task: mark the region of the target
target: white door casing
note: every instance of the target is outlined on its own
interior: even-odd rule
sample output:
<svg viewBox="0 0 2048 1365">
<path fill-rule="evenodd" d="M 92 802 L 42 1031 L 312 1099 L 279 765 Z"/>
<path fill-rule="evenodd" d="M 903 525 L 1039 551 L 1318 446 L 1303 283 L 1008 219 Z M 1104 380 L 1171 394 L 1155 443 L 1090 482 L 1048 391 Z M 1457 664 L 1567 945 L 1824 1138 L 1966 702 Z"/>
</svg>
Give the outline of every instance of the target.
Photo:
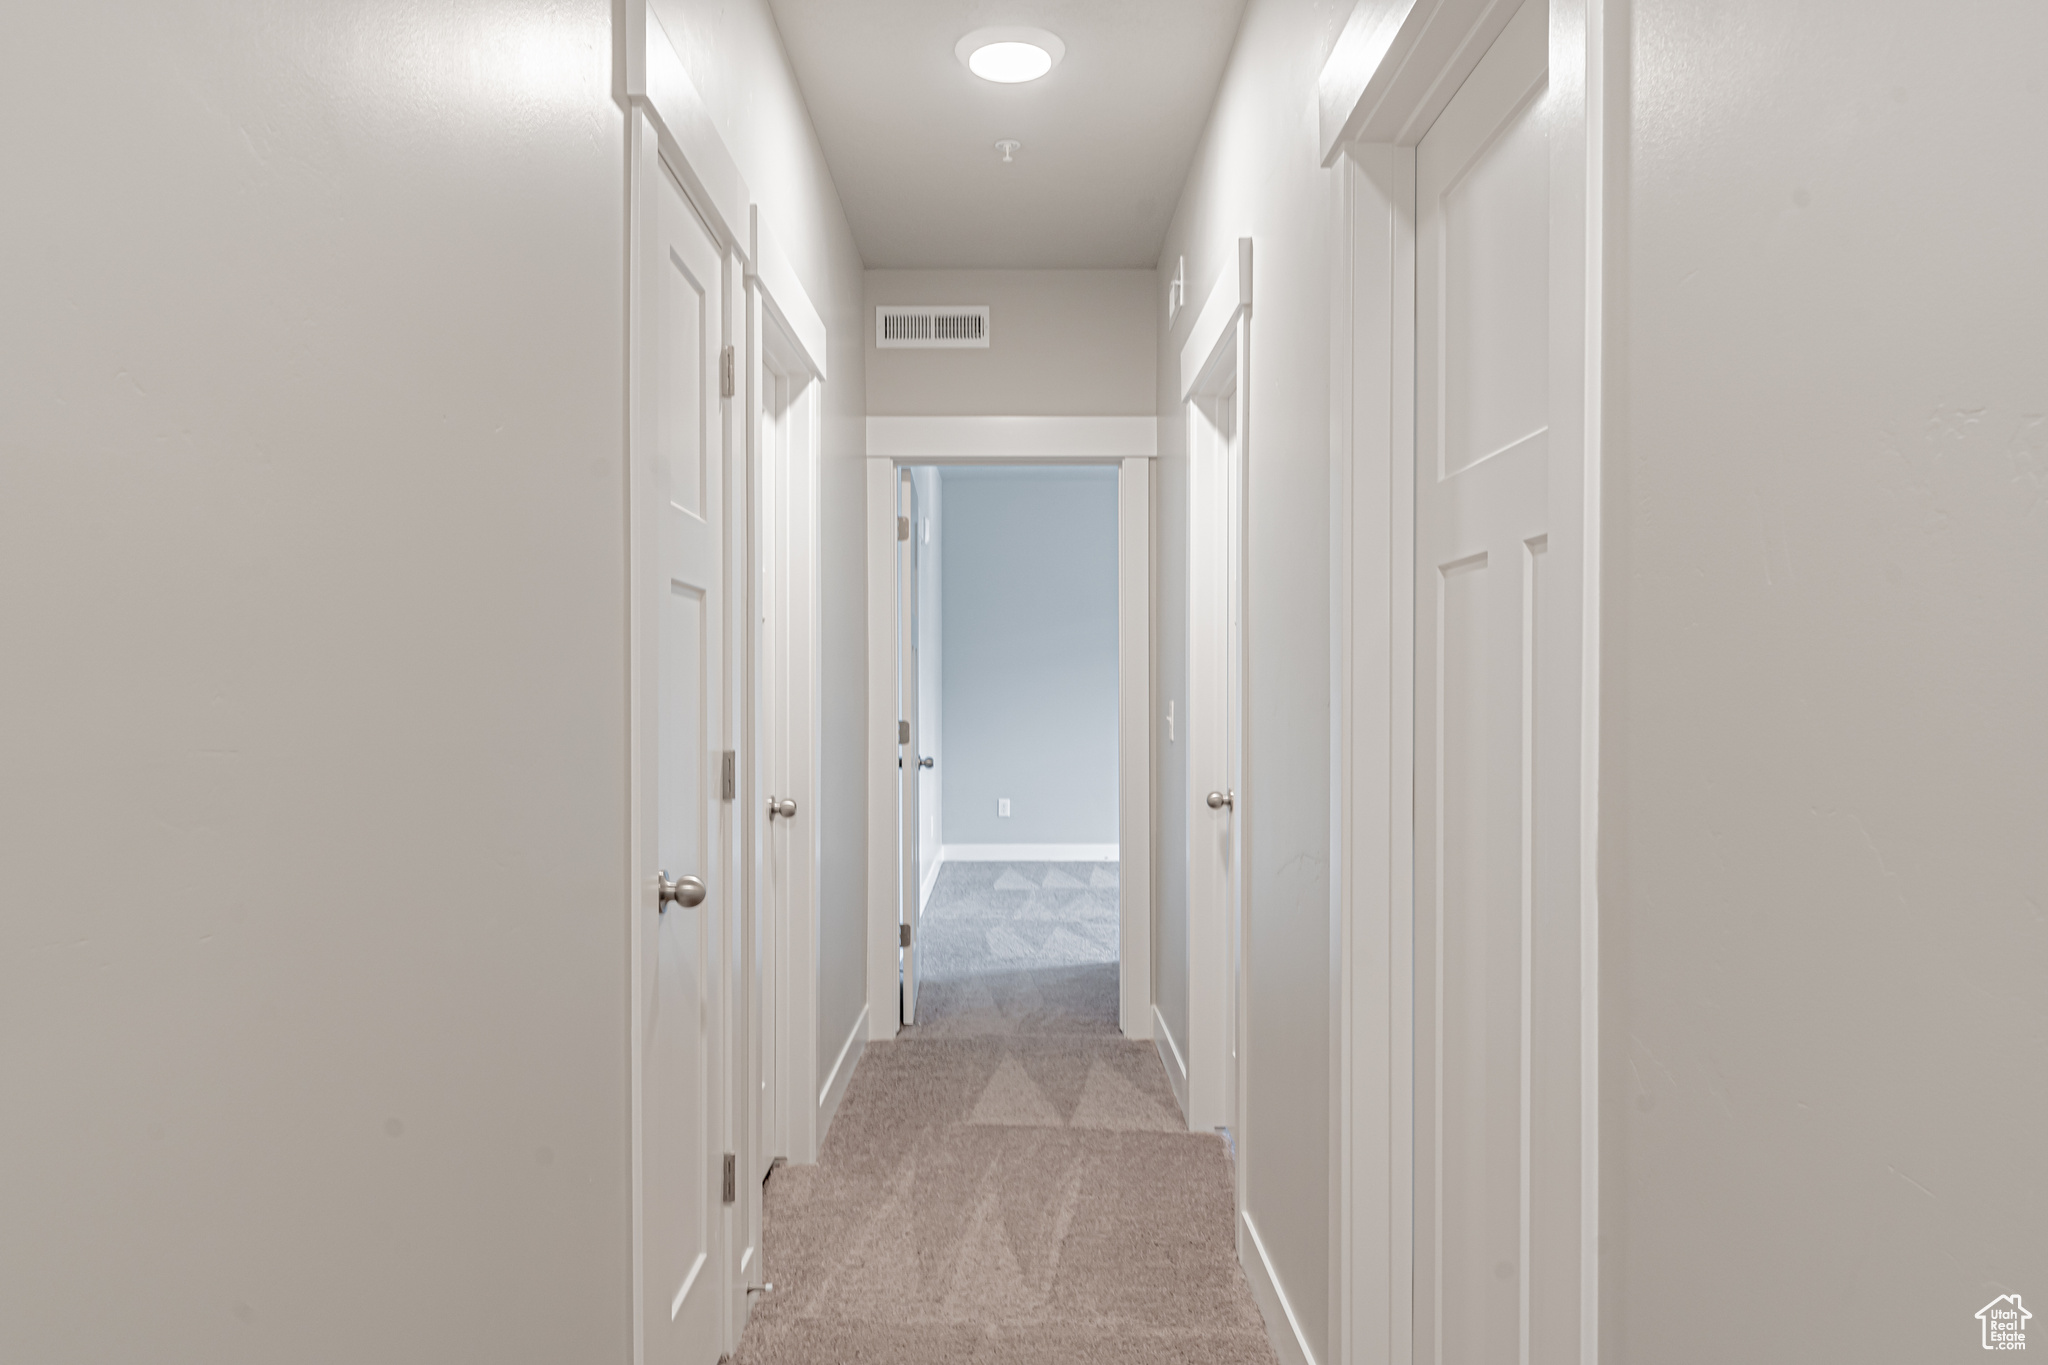
<svg viewBox="0 0 2048 1365">
<path fill-rule="evenodd" d="M 1150 689 L 1150 608 L 1151 494 L 1150 463 L 1157 455 L 1157 425 L 1152 417 L 960 416 L 867 418 L 866 501 L 867 809 L 897 813 L 899 798 L 898 692 L 900 591 L 896 570 L 900 466 L 1061 463 L 1119 465 L 1119 724 L 1120 846 L 1151 850 Z M 893 819 L 868 821 L 867 1038 L 891 1038 L 898 1031 L 904 839 Z M 1120 872 L 1120 1028 L 1127 1038 L 1154 1037 L 1156 1016 L 1151 991 L 1152 868 L 1126 857 Z"/>
<path fill-rule="evenodd" d="M 726 980 L 732 898 L 720 756 L 726 738 L 724 648 L 725 416 L 718 371 L 726 334 L 727 265 L 723 251 L 661 159 L 651 125 L 635 119 L 632 457 L 634 868 L 634 1162 L 639 1354 L 645 1362 L 711 1365 L 730 1334 L 730 1221 L 723 1198 L 723 1165 L 730 1134 L 731 982 Z M 702 882 L 700 904 L 664 900 L 663 873 L 683 887 Z"/>
<path fill-rule="evenodd" d="M 1189 667 L 1184 732 L 1188 746 L 1188 1024 L 1185 1045 L 1185 1108 L 1191 1131 L 1230 1130 L 1237 1140 L 1240 1193 L 1246 1161 L 1237 1059 L 1243 1030 L 1240 983 L 1243 974 L 1242 871 L 1251 833 L 1243 734 L 1242 601 L 1243 486 L 1249 444 L 1251 242 L 1243 238 L 1204 305 L 1182 354 L 1181 377 L 1189 466 Z"/>
<path fill-rule="evenodd" d="M 1151 610 L 1150 563 L 1152 504 L 1151 460 L 1127 457 L 1119 462 L 1119 845 L 1122 852 L 1119 871 L 1119 1025 L 1126 1038 L 1149 1039 L 1153 1033 L 1152 928 L 1153 907 Z"/>
</svg>

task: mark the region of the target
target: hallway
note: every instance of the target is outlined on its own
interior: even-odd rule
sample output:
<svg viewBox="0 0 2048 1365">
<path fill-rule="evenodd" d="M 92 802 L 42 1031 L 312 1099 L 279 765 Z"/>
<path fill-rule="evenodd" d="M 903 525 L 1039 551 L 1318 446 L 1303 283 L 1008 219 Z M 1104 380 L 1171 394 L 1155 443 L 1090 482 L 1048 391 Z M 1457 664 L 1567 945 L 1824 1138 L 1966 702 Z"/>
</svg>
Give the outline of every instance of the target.
<svg viewBox="0 0 2048 1365">
<path fill-rule="evenodd" d="M 1232 1246 L 1232 1174 L 1222 1138 L 1187 1133 L 1153 1047 L 1120 1038 L 1116 1026 L 1116 863 L 948 863 L 922 920 L 929 959 L 917 1026 L 866 1052 L 816 1166 L 777 1166 L 765 1193 L 765 1274 L 770 1283 L 742 1338 L 735 1365 L 790 1365 L 882 1359 L 907 1365 L 1122 1365 L 1264 1365 L 1275 1360 Z"/>
<path fill-rule="evenodd" d="M 2033 0 L 526 0 L 116 0 L 11 7 L 0 59 L 0 1365 L 1808 1365 L 1950 1365 L 2048 1322 L 2048 174 L 2048 4 Z"/>
</svg>

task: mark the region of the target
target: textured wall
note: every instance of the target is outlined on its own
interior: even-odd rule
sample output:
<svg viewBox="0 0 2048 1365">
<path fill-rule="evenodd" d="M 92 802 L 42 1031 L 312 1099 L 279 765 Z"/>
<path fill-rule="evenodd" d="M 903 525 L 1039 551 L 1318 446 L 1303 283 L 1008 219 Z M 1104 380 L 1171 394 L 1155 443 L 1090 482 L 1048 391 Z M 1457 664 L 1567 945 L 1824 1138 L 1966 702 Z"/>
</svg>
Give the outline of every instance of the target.
<svg viewBox="0 0 2048 1365">
<path fill-rule="evenodd" d="M 2048 79 L 2048 12 L 2034 5 L 1636 0 L 1625 204 L 1615 240 L 1617 404 L 1610 448 L 1604 801 L 1606 1359 L 1669 1364 L 1833 1359 L 1902 1365 L 1979 1356 L 1977 1310 L 1999 1293 L 2048 1294 L 2042 1155 L 2048 1144 L 2048 365 Z"/>
<path fill-rule="evenodd" d="M 943 677 L 947 764 L 943 838 L 953 844 L 1018 843 L 1118 843 L 1118 602 L 1117 480 L 1115 467 L 952 468 L 941 471 L 944 640 Z M 998 797 L 1011 798 L 1011 818 L 998 817 Z"/>
</svg>

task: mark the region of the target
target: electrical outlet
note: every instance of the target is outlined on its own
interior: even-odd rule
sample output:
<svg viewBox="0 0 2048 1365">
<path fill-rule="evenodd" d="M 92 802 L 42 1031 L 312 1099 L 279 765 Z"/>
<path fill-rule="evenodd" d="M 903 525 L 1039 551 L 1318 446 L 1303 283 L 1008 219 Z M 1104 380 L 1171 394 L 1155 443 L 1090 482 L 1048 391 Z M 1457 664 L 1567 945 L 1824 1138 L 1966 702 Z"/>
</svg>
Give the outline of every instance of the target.
<svg viewBox="0 0 2048 1365">
<path fill-rule="evenodd" d="M 1006 818 L 1010 817 L 1011 813 L 1011 804 L 1009 798 L 999 798 L 998 805 L 999 809 L 998 811 L 999 817 Z"/>
</svg>

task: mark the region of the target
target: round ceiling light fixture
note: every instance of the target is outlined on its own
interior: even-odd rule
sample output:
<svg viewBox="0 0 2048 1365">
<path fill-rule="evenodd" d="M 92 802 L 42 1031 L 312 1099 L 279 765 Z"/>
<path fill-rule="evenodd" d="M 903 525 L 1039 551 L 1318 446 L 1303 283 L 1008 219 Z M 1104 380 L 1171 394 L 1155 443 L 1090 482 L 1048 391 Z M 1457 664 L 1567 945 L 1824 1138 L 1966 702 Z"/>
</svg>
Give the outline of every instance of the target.
<svg viewBox="0 0 2048 1365">
<path fill-rule="evenodd" d="M 1061 61 L 1064 55 L 1064 43 L 1055 34 L 1039 29 L 1010 27 L 981 29 L 968 34 L 956 44 L 956 57 L 976 75 L 989 81 L 1008 84 L 1028 82 L 1042 77 Z"/>
</svg>

